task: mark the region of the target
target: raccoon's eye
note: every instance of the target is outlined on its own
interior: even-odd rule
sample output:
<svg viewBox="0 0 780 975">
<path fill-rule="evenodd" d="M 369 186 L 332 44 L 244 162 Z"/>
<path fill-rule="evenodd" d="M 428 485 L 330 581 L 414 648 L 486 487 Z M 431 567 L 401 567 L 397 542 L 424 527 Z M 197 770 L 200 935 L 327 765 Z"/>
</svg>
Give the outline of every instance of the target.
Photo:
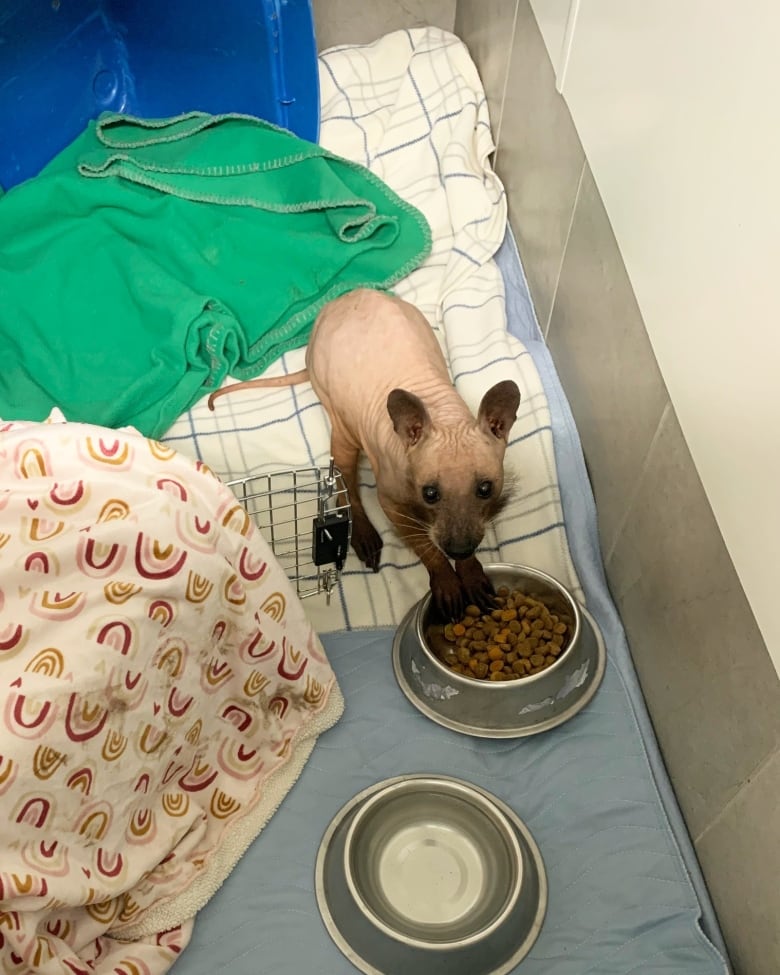
<svg viewBox="0 0 780 975">
<path fill-rule="evenodd" d="M 422 495 L 423 499 L 426 503 L 431 505 L 434 504 L 440 500 L 440 495 L 438 489 L 432 485 L 425 485 L 422 489 Z"/>
<path fill-rule="evenodd" d="M 476 489 L 476 496 L 481 499 L 486 499 L 490 498 L 493 492 L 493 483 L 487 479 L 479 484 Z"/>
</svg>

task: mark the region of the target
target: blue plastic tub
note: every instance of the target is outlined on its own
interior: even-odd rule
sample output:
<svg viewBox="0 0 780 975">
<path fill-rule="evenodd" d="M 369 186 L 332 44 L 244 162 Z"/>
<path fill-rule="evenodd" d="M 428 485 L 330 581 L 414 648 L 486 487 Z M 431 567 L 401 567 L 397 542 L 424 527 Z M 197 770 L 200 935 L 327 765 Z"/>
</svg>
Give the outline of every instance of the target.
<svg viewBox="0 0 780 975">
<path fill-rule="evenodd" d="M 150 119 L 195 110 L 218 113 L 238 112 L 259 116 L 314 142 L 319 134 L 319 92 L 316 46 L 310 0 L 213 0 L 199 3 L 192 0 L 5 0 L 0 6 L 0 186 L 6 189 L 34 175 L 103 111 L 125 112 Z"/>
</svg>

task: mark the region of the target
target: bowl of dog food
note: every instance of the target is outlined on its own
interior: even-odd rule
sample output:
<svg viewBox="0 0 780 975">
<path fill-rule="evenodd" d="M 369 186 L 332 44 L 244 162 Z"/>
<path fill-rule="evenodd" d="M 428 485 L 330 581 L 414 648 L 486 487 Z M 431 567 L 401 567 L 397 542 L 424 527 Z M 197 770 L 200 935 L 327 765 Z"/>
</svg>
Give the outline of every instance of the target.
<svg viewBox="0 0 780 975">
<path fill-rule="evenodd" d="M 377 783 L 357 795 L 338 812 L 322 838 L 315 868 L 315 889 L 320 912 L 331 938 L 357 969 L 371 975 L 506 975 L 529 952 L 541 929 L 547 905 L 547 885 L 544 865 L 534 838 L 512 809 L 488 792 L 468 782 L 442 775 L 403 775 Z"/>
<path fill-rule="evenodd" d="M 434 618 L 429 593 L 410 610 L 396 632 L 393 647 L 393 669 L 399 686 L 412 705 L 436 723 L 463 734 L 489 738 L 515 738 L 537 734 L 557 726 L 573 717 L 594 697 L 603 677 L 606 661 L 604 640 L 593 618 L 562 583 L 542 571 L 523 565 L 501 563 L 483 566 L 496 592 L 495 604 L 486 608 L 467 606 L 462 618 L 444 623 Z"/>
</svg>

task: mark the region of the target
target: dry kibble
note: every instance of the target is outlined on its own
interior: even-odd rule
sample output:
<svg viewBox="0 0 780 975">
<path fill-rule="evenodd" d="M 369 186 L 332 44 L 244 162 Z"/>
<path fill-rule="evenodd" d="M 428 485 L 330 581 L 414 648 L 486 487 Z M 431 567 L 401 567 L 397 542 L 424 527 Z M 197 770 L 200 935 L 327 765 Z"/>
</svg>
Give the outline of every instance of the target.
<svg viewBox="0 0 780 975">
<path fill-rule="evenodd" d="M 454 672 L 476 680 L 511 681 L 540 672 L 555 663 L 567 646 L 572 627 L 570 619 L 552 597 L 529 594 L 503 586 L 498 591 L 494 609 L 485 611 L 475 605 L 467 606 L 461 619 L 444 625 L 434 624 L 427 629 L 428 644 L 437 658 Z"/>
<path fill-rule="evenodd" d="M 475 676 L 479 679 L 484 679 L 488 676 L 489 672 L 489 668 L 486 662 L 478 662 L 473 672 Z"/>
</svg>

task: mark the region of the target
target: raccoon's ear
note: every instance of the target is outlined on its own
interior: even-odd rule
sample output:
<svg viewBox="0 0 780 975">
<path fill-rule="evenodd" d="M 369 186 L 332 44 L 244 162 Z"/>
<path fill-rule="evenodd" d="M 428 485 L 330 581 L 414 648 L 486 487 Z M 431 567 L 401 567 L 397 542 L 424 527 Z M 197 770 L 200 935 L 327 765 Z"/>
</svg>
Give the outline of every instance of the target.
<svg viewBox="0 0 780 975">
<path fill-rule="evenodd" d="M 387 408 L 396 433 L 408 448 L 415 445 L 422 439 L 430 425 L 430 419 L 423 403 L 417 396 L 403 389 L 395 388 L 389 394 L 387 400 Z"/>
<path fill-rule="evenodd" d="M 478 422 L 482 429 L 496 437 L 506 441 L 510 430 L 515 421 L 520 400 L 520 392 L 516 384 L 509 379 L 496 384 L 485 393 L 480 405 L 478 415 Z"/>
</svg>

